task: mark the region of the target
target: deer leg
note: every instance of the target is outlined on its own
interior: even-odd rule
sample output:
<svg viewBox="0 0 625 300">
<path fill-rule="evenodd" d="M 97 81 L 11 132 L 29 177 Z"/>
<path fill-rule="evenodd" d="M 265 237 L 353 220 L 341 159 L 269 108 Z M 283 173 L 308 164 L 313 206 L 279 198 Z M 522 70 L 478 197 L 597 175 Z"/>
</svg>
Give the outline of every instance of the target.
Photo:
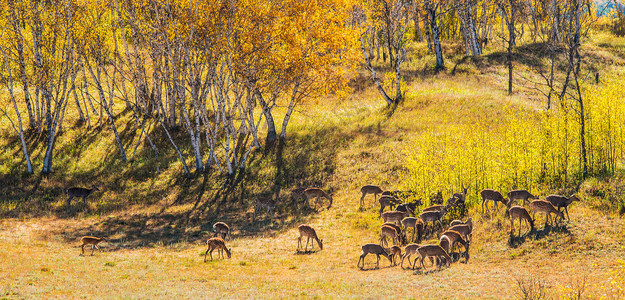
<svg viewBox="0 0 625 300">
<path fill-rule="evenodd" d="M 376 268 L 380 269 L 379 268 L 379 265 L 380 255 L 378 254 L 376 254 L 377 258 L 376 264 Z"/>
<path fill-rule="evenodd" d="M 71 194 L 67 200 L 67 206 L 70 206 L 71 204 L 71 200 L 72 200 L 74 196 L 72 195 Z"/>
<path fill-rule="evenodd" d="M 305 249 L 305 253 L 307 251 L 307 247 L 310 239 L 310 237 L 307 237 L 307 241 Z"/>
<path fill-rule="evenodd" d="M 93 255 L 95 248 L 94 246 L 96 246 L 92 244 L 91 246 L 92 250 L 91 256 L 93 256 Z"/>
<path fill-rule="evenodd" d="M 299 251 L 301 247 L 301 239 L 302 237 L 301 234 L 299 238 L 298 236 L 298 244 L 297 251 Z"/>
<path fill-rule="evenodd" d="M 96 248 L 101 252 L 102 252 L 101 249 L 98 245 L 95 245 Z"/>
<path fill-rule="evenodd" d="M 209 245 L 205 253 L 204 263 L 205 261 L 206 263 L 206 258 L 208 253 L 210 249 L 210 245 Z"/>
<path fill-rule="evenodd" d="M 366 194 L 365 192 L 362 192 L 362 195 L 360 199 L 360 207 L 362 208 L 364 205 L 364 198 Z"/>
<path fill-rule="evenodd" d="M 82 255 L 84 255 L 84 248 L 85 244 L 82 244 L 81 248 L 82 252 L 81 256 Z"/>
<path fill-rule="evenodd" d="M 86 196 L 84 196 L 82 197 L 83 201 L 83 206 L 86 207 L 87 206 L 86 203 Z"/>
<path fill-rule="evenodd" d="M 566 213 L 567 217 L 567 221 L 568 219 L 570 222 L 570 217 L 569 216 L 567 207 L 565 205 L 564 209 Z"/>
</svg>

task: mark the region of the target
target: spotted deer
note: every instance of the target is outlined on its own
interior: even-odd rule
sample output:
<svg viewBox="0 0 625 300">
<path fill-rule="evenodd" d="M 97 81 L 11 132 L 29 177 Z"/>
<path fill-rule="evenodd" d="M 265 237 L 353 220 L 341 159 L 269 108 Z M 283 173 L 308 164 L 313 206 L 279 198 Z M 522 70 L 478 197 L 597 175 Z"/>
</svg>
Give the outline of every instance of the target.
<svg viewBox="0 0 625 300">
<path fill-rule="evenodd" d="M 256 215 L 257 217 L 258 212 L 264 209 L 266 210 L 266 215 L 269 215 L 271 213 L 272 220 L 275 212 L 275 209 L 277 205 L 277 201 L 270 196 L 258 196 L 255 201 L 256 207 L 254 213 L 253 221 L 254 220 L 256 220 Z"/>
<path fill-rule="evenodd" d="M 448 237 L 450 242 L 450 249 L 447 254 L 451 254 L 454 250 L 455 249 L 457 244 L 461 244 L 464 246 L 465 250 L 464 255 L 465 253 L 465 257 L 468 257 L 469 247 L 470 244 L 464 239 L 462 234 L 456 231 L 452 230 L 448 230 L 442 233 L 442 235 Z"/>
<path fill-rule="evenodd" d="M 402 227 L 393 222 L 384 222 L 381 227 L 387 225 L 385 226 L 390 226 L 394 228 L 396 231 L 398 235 L 399 243 L 401 244 L 405 243 L 405 232 L 402 228 Z"/>
<path fill-rule="evenodd" d="M 559 217 L 562 221 L 564 218 L 564 214 L 556 209 L 549 201 L 538 199 L 540 200 L 535 200 L 530 203 L 530 207 L 532 208 L 533 212 L 532 220 L 533 218 L 535 221 L 535 215 L 538 211 L 538 213 L 542 213 L 546 214 L 545 227 L 548 221 L 551 226 L 552 222 L 550 215 L 552 214 L 552 213 Z"/>
<path fill-rule="evenodd" d="M 67 189 L 66 192 L 67 193 L 69 197 L 66 202 L 67 202 L 67 206 L 70 206 L 71 202 L 71 200 L 75 197 L 81 197 L 83 201 L 83 205 L 86 207 L 86 198 L 92 194 L 97 191 L 101 191 L 94 185 L 93 184 L 91 189 L 90 189 L 79 187 L 72 187 Z"/>
<path fill-rule="evenodd" d="M 419 215 L 419 218 L 423 221 L 425 225 L 424 227 L 424 231 L 430 221 L 432 224 L 432 231 L 434 231 L 435 226 L 435 222 L 438 222 L 442 230 L 443 226 L 441 221 L 447 211 L 445 207 L 440 211 L 430 211 L 424 212 Z"/>
<path fill-rule="evenodd" d="M 91 245 L 92 252 L 91 254 L 92 256 L 95 248 L 96 248 L 101 252 L 102 252 L 98 244 L 103 241 L 107 241 L 106 240 L 105 238 L 101 238 L 90 236 L 85 236 L 81 238 L 82 245 L 81 246 L 82 253 L 80 255 L 84 255 L 84 246 L 87 245 Z"/>
<path fill-rule="evenodd" d="M 400 266 L 403 268 L 403 263 L 405 258 L 409 258 L 408 259 L 409 266 L 412 266 L 413 270 L 416 266 L 416 260 L 419 259 L 417 249 L 421 246 L 417 244 L 412 243 L 414 244 L 410 244 L 405 247 L 404 252 Z M 410 260 L 413 255 L 415 256 L 414 263 L 413 262 L 412 264 Z"/>
<path fill-rule="evenodd" d="M 484 213 L 484 208 L 486 203 L 486 209 L 490 211 L 488 208 L 488 201 L 493 201 L 493 205 L 496 212 L 497 210 L 497 202 L 501 202 L 506 206 L 508 205 L 508 201 L 501 195 L 501 193 L 495 190 L 489 189 L 485 189 L 480 192 L 480 193 L 482 200 L 483 198 L 482 205 L 482 213 Z"/>
<path fill-rule="evenodd" d="M 381 216 L 385 223 L 386 222 L 393 222 L 399 225 L 400 224 L 402 219 L 408 216 L 409 212 L 390 211 L 386 211 L 388 212 L 383 212 Z"/>
<path fill-rule="evenodd" d="M 469 224 L 458 224 L 460 225 L 455 225 L 448 228 L 448 230 L 452 230 L 458 232 L 462 235 L 465 240 L 470 242 L 472 239 L 472 226 Z"/>
<path fill-rule="evenodd" d="M 208 246 L 207 250 L 205 254 L 204 262 L 206 262 L 206 258 L 207 254 L 210 254 L 211 261 L 213 260 L 212 253 L 214 250 L 218 250 L 219 255 L 222 259 L 224 258 L 223 253 L 223 251 L 225 251 L 227 255 L 228 258 L 231 258 L 231 249 L 226 248 L 225 243 L 223 239 L 219 237 L 214 237 L 207 240 L 207 244 Z"/>
<path fill-rule="evenodd" d="M 395 245 L 390 248 L 390 253 L 392 257 L 392 265 L 394 266 L 398 264 L 399 262 L 399 258 L 403 257 L 402 256 L 402 251 L 400 247 Z"/>
<path fill-rule="evenodd" d="M 548 201 L 555 207 L 560 211 L 561 208 L 564 208 L 565 211 L 567 216 L 567 219 L 570 220 L 567 207 L 574 201 L 580 201 L 580 199 L 574 194 L 573 196 L 567 197 L 559 195 L 550 195 L 546 197 L 547 202 Z"/>
<path fill-rule="evenodd" d="M 360 190 L 362 194 L 361 198 L 360 199 L 360 208 L 364 207 L 364 199 L 367 194 L 374 194 L 374 201 L 377 201 L 377 195 L 383 193 L 383 191 L 379 186 L 375 185 L 364 185 Z"/>
<path fill-rule="evenodd" d="M 301 249 L 302 240 L 302 236 L 307 238 L 305 247 L 304 251 L 306 253 L 309 240 L 312 239 L 314 240 L 311 247 L 311 251 L 314 247 L 314 241 L 316 241 L 321 251 L 322 249 L 323 251 L 323 240 L 318 238 L 315 229 L 308 225 L 303 224 L 298 226 L 299 233 L 300 235 L 298 239 L 298 252 L 300 248 Z"/>
<path fill-rule="evenodd" d="M 511 235 L 514 235 L 514 220 L 517 219 L 519 220 L 519 235 L 521 235 L 521 230 L 523 220 L 524 221 L 529 225 L 530 229 L 530 231 L 534 230 L 534 220 L 530 217 L 529 213 L 525 207 L 521 206 L 512 206 L 509 210 L 510 219 L 511 227 Z"/>
<path fill-rule="evenodd" d="M 329 209 L 331 207 L 333 200 L 332 196 L 326 193 L 326 192 L 319 188 L 312 187 L 312 188 L 305 189 L 304 194 L 306 198 L 306 206 L 310 207 L 309 203 L 311 198 L 316 198 L 315 203 L 315 209 L 316 209 L 321 197 L 328 199 L 330 203 L 329 204 L 327 208 Z"/>
<path fill-rule="evenodd" d="M 377 244 L 369 243 L 371 244 L 366 244 L 361 247 L 362 253 L 357 264 L 358 267 L 362 269 L 364 268 L 365 260 L 364 262 L 365 257 L 369 254 L 375 254 L 377 258 L 376 264 L 376 268 L 379 268 L 379 263 L 380 257 L 381 255 L 385 257 L 389 260 L 391 264 L 393 263 L 392 258 L 392 254 L 388 252 L 388 251 L 378 244 Z M 362 267 L 360 267 L 360 263 L 362 260 Z"/>
<path fill-rule="evenodd" d="M 523 206 L 530 200 L 528 199 L 535 200 L 539 198 L 530 193 L 526 190 L 513 190 L 507 193 L 507 195 L 508 201 L 510 206 L 517 200 L 523 200 L 522 204 Z"/>
<path fill-rule="evenodd" d="M 391 238 L 393 242 L 393 245 L 398 244 L 399 236 L 399 234 L 396 229 L 392 226 L 386 225 L 382 225 L 381 228 L 380 241 L 380 245 L 382 246 L 386 246 L 387 244 L 386 238 Z"/>
<path fill-rule="evenodd" d="M 215 237 L 219 235 L 221 238 L 225 240 L 227 237 L 229 233 L 229 227 L 226 223 L 222 222 L 217 222 L 213 224 L 213 229 L 214 233 L 213 237 Z"/>
</svg>

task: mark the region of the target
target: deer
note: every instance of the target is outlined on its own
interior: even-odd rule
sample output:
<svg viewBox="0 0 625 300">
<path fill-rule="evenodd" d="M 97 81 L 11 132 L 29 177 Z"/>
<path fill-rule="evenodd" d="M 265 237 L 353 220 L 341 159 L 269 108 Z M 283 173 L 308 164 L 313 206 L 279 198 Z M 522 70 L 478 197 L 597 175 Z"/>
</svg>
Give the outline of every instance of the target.
<svg viewBox="0 0 625 300">
<path fill-rule="evenodd" d="M 414 215 L 414 211 L 416 210 L 417 206 L 421 206 L 423 204 L 422 203 L 421 199 L 418 199 L 417 201 L 399 204 L 395 209 L 396 211 L 409 212 L 413 217 Z"/>
<path fill-rule="evenodd" d="M 560 211 L 561 208 L 564 208 L 565 211 L 567 216 L 567 219 L 570 220 L 567 207 L 574 201 L 580 201 L 580 199 L 575 195 L 577 194 L 574 194 L 569 197 L 567 197 L 559 195 L 550 195 L 546 197 L 547 202 L 548 201 L 555 207 Z"/>
<path fill-rule="evenodd" d="M 388 251 L 378 244 L 369 243 L 371 244 L 366 244 L 361 247 L 362 251 L 362 253 L 357 264 L 358 267 L 362 269 L 364 268 L 365 260 L 364 262 L 365 257 L 369 254 L 373 254 L 377 255 L 376 268 L 379 268 L 379 264 L 380 256 L 381 255 L 387 258 L 391 263 L 392 264 L 393 263 L 392 258 L 392 254 L 388 252 Z M 360 263 L 362 260 L 362 267 L 360 267 Z"/>
<path fill-rule="evenodd" d="M 360 190 L 362 194 L 361 198 L 360 199 L 360 208 L 364 207 L 364 197 L 368 194 L 374 194 L 374 201 L 377 201 L 377 195 L 383 193 L 383 191 L 379 186 L 375 185 L 364 185 Z"/>
<path fill-rule="evenodd" d="M 425 266 L 422 261 L 427 257 L 434 257 L 438 259 L 441 263 L 437 263 L 439 271 L 442 264 L 442 259 L 445 259 L 447 266 L 450 266 L 451 258 L 447 252 L 439 245 L 425 245 L 418 248 L 417 251 L 421 258 L 420 263 L 424 270 L 426 270 Z"/>
<path fill-rule="evenodd" d="M 512 206 L 509 210 L 511 229 L 510 235 L 514 236 L 514 221 L 515 219 L 519 219 L 519 236 L 521 235 L 521 231 L 522 223 L 524 220 L 529 226 L 531 231 L 535 230 L 534 229 L 534 220 L 530 217 L 529 213 L 525 207 L 521 206 Z"/>
<path fill-rule="evenodd" d="M 446 205 L 433 205 L 426 208 L 424 208 L 422 212 L 440 211 L 444 210 L 442 209 L 447 209 L 448 206 Z"/>
<path fill-rule="evenodd" d="M 386 222 L 393 222 L 399 225 L 401 222 L 401 220 L 409 215 L 409 212 L 392 211 L 382 212 L 381 216 L 385 223 Z"/>
<path fill-rule="evenodd" d="M 223 251 L 225 251 L 227 255 L 228 258 L 231 258 L 231 249 L 227 248 L 226 249 L 225 243 L 223 239 L 219 237 L 215 237 L 208 239 L 207 242 L 206 242 L 208 246 L 206 253 L 205 254 L 204 262 L 206 262 L 206 258 L 207 254 L 210 254 L 211 261 L 213 260 L 212 253 L 213 251 L 217 249 L 222 259 L 224 258 L 223 253 Z"/>
<path fill-rule="evenodd" d="M 432 231 L 434 230 L 435 226 L 435 222 L 438 222 L 442 230 L 443 226 L 441 221 L 447 211 L 445 207 L 440 211 L 430 211 L 424 212 L 419 215 L 419 218 L 423 221 L 425 225 L 424 228 L 424 232 L 429 222 L 432 222 Z"/>
<path fill-rule="evenodd" d="M 399 241 L 401 245 L 402 244 L 405 242 L 405 233 L 402 229 L 402 227 L 392 222 L 385 222 L 387 223 L 382 223 L 384 224 L 380 227 L 387 225 L 385 226 L 390 226 L 394 228 L 396 231 L 399 237 Z"/>
<path fill-rule="evenodd" d="M 470 242 L 472 239 L 472 225 L 470 224 L 460 224 L 458 225 L 450 226 L 447 230 L 452 230 L 458 232 L 462 235 L 465 240 Z"/>
<path fill-rule="evenodd" d="M 314 240 L 311 247 L 311 252 L 314 247 L 314 241 L 316 241 L 321 251 L 322 249 L 323 251 L 323 240 L 318 238 L 318 237 L 314 228 L 308 225 L 303 224 L 298 226 L 298 228 L 300 235 L 298 239 L 298 252 L 300 248 L 301 250 L 302 238 L 302 237 L 306 237 L 307 239 L 306 245 L 304 251 L 305 253 L 307 250 L 307 248 L 309 240 L 312 239 Z"/>
<path fill-rule="evenodd" d="M 404 232 L 405 231 L 409 228 L 413 228 L 413 232 L 412 236 L 411 241 L 414 241 L 415 234 L 417 235 L 417 239 L 420 243 L 422 237 L 425 225 L 422 219 L 413 217 L 407 217 L 403 219 L 402 219 L 401 223 L 404 228 Z"/>
<path fill-rule="evenodd" d="M 483 200 L 482 203 L 482 213 L 484 213 L 484 206 L 486 203 L 486 209 L 488 209 L 488 201 L 493 201 L 493 205 L 495 210 L 497 211 L 497 202 L 501 202 L 505 205 L 508 206 L 508 202 L 501 194 L 501 193 L 495 190 L 489 189 L 485 189 L 480 192 L 480 194 Z"/>
<path fill-rule="evenodd" d="M 398 264 L 399 260 L 402 256 L 402 251 L 400 247 L 395 245 L 390 248 L 390 253 L 392 257 L 392 265 L 394 266 Z M 397 256 L 397 260 L 395 259 Z"/>
<path fill-rule="evenodd" d="M 413 271 L 416 266 L 416 260 L 419 258 L 417 250 L 420 246 L 420 245 L 412 243 L 412 244 L 407 245 L 404 250 L 404 255 L 403 253 L 401 263 L 400 265 L 403 270 L 403 262 L 406 257 L 408 258 L 408 262 L 410 267 L 412 264 Z M 414 261 L 415 262 L 411 264 L 410 260 L 412 255 L 415 255 L 416 257 Z"/>
<path fill-rule="evenodd" d="M 271 212 L 271 217 L 273 220 L 273 217 L 277 203 L 276 199 L 275 201 L 271 196 L 258 196 L 255 202 L 256 206 L 253 219 L 254 221 L 259 211 L 265 209 L 268 216 Z"/>
<path fill-rule="evenodd" d="M 525 206 L 526 202 L 529 202 L 528 198 L 529 199 L 535 200 L 540 198 L 530 193 L 526 190 L 513 190 L 507 193 L 508 202 L 511 204 L 510 205 L 515 202 L 513 201 L 519 200 L 523 200 L 523 204 L 521 205 Z"/>
<path fill-rule="evenodd" d="M 393 244 L 393 245 L 398 243 L 397 242 L 399 239 L 400 234 L 397 231 L 393 226 L 386 225 L 382 225 L 381 228 L 380 241 L 380 245 L 382 246 L 386 246 L 387 244 L 386 239 L 387 237 L 392 238 Z"/>
<path fill-rule="evenodd" d="M 530 207 L 532 208 L 533 212 L 532 220 L 533 218 L 535 221 L 535 214 L 538 212 L 543 213 L 546 215 L 545 226 L 546 226 L 548 220 L 551 226 L 551 224 L 552 224 L 550 215 L 553 213 L 557 215 L 562 221 L 564 218 L 564 214 L 560 211 L 559 211 L 548 201 L 538 199 L 540 200 L 535 200 L 530 203 Z"/>
<path fill-rule="evenodd" d="M 313 188 L 308 188 L 304 190 L 304 194 L 306 198 L 306 206 L 310 207 L 309 202 L 311 198 L 316 198 L 315 203 L 315 209 L 317 208 L 317 204 L 318 204 L 321 197 L 328 199 L 330 203 L 327 208 L 328 209 L 331 207 L 333 200 L 332 196 L 328 194 L 320 188 L 312 187 Z"/>
<path fill-rule="evenodd" d="M 307 188 L 305 187 L 299 187 L 291 190 L 291 197 L 293 200 L 294 201 L 303 201 L 305 202 L 307 200 L 305 195 L 304 192 Z"/>
<path fill-rule="evenodd" d="M 222 239 L 226 239 L 228 235 L 229 231 L 229 227 L 226 223 L 222 222 L 217 222 L 213 224 L 213 230 L 214 232 L 213 237 L 217 237 L 215 236 L 221 235 Z"/>
<path fill-rule="evenodd" d="M 392 196 L 388 195 L 382 195 L 378 200 L 378 201 L 380 205 L 380 210 L 379 214 L 381 215 L 383 211 L 386 206 L 389 206 L 392 211 L 394 207 L 394 206 L 399 204 L 402 202 L 401 201 Z"/>
<path fill-rule="evenodd" d="M 452 220 L 454 221 L 450 222 L 450 225 L 448 226 L 452 227 L 458 225 L 469 225 L 472 231 L 472 218 L 470 217 L 465 221 L 457 220 Z"/>
<path fill-rule="evenodd" d="M 81 197 L 83 201 L 83 204 L 86 208 L 86 198 L 92 194 L 97 191 L 101 191 L 94 185 L 93 184 L 91 189 L 90 189 L 79 187 L 72 187 L 67 189 L 66 192 L 69 196 L 67 200 L 67 206 L 70 206 L 71 202 L 71 200 L 75 197 Z"/>
<path fill-rule="evenodd" d="M 454 193 L 450 199 L 448 199 L 448 206 L 455 209 L 460 209 L 460 212 L 462 216 L 464 216 L 466 208 L 465 203 L 466 203 L 467 187 L 466 189 L 462 183 L 462 190 L 464 190 L 460 193 Z"/>
<path fill-rule="evenodd" d="M 96 248 L 101 252 L 102 252 L 98 244 L 103 241 L 107 241 L 106 240 L 105 238 L 101 238 L 90 236 L 85 236 L 81 238 L 82 245 L 81 246 L 82 253 L 80 254 L 84 256 L 84 246 L 87 245 L 91 245 L 92 252 L 91 254 L 92 256 L 95 248 Z"/>
<path fill-rule="evenodd" d="M 449 249 L 448 254 L 451 254 L 455 248 L 458 243 L 462 244 L 464 246 L 465 250 L 464 254 L 468 262 L 468 256 L 469 248 L 470 244 L 464 239 L 462 234 L 456 231 L 452 230 L 448 230 L 444 232 L 443 232 L 442 236 L 447 236 L 449 239 L 449 245 L 450 245 Z"/>
</svg>

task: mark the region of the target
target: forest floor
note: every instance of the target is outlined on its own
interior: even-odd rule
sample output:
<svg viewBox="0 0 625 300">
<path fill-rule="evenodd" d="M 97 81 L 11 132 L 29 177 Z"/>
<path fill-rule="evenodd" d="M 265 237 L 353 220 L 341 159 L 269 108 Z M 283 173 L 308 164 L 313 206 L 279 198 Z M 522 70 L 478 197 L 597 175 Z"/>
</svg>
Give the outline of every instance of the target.
<svg viewBox="0 0 625 300">
<path fill-rule="evenodd" d="M 496 214 L 482 214 L 477 201 L 477 191 L 469 190 L 470 212 L 475 224 L 469 259 L 438 270 L 426 263 L 427 270 L 402 269 L 381 257 L 379 269 L 375 269 L 375 256 L 367 255 L 364 270 L 357 267 L 361 244 L 379 242 L 380 220 L 371 195 L 366 196 L 367 209 L 359 210 L 360 186 L 375 183 L 392 190 L 401 188 L 400 175 L 415 137 L 432 128 L 455 122 L 469 122 L 482 117 L 497 119 L 502 106 L 511 105 L 541 109 L 544 105 L 532 89 L 519 84 L 513 97 L 505 94 L 506 74 L 495 51 L 474 65 L 459 64 L 438 75 L 417 72 L 408 78 L 407 100 L 394 111 L 389 111 L 363 75 L 351 82 L 358 92 L 347 99 L 316 98 L 301 105 L 289 128 L 288 144 L 284 149 L 283 172 L 293 176 L 285 180 L 289 187 L 320 183 L 334 195 L 332 208 L 308 209 L 290 199 L 285 189 L 274 220 L 263 214 L 252 221 L 254 195 L 266 192 L 277 170 L 260 159 L 250 161 L 251 177 L 235 191 L 220 188 L 217 175 L 201 175 L 194 179 L 180 179 L 181 173 L 173 152 L 161 156 L 173 157 L 158 175 L 153 175 L 154 165 L 147 164 L 127 168 L 115 158 L 115 145 L 109 130 L 92 128 L 85 134 L 68 128 L 59 139 L 57 173 L 47 177 L 36 175 L 26 178 L 2 164 L 0 192 L 5 195 L 0 208 L 0 298 L 309 298 L 445 298 L 498 299 L 542 295 L 547 298 L 583 298 L 625 299 L 625 220 L 615 211 L 597 210 L 591 194 L 569 207 L 570 220 L 544 227 L 545 218 L 539 215 L 534 232 L 524 227 L 521 237 L 510 235 L 510 224 L 501 207 Z M 204 262 L 205 242 L 210 235 L 212 222 L 223 220 L 232 226 L 232 238 L 226 241 L 233 258 Z M 600 67 L 602 73 L 624 66 L 625 57 L 616 46 L 625 42 L 600 36 L 588 47 L 598 62 L 611 61 L 610 65 Z M 69 184 L 84 184 L 88 182 L 97 182 L 102 191 L 88 197 L 89 209 L 85 214 L 78 209 L 79 199 L 67 210 L 63 190 Z M 323 242 L 324 250 L 297 253 L 297 226 L 302 223 L 313 225 Z M 101 243 L 102 250 L 80 256 L 80 237 L 84 235 L 106 236 L 109 241 Z M 583 183 L 582 188 L 590 189 L 592 184 L 619 184 L 625 181 L 619 177 Z M 96 146 L 79 148 L 79 155 L 74 148 L 75 141 L 87 138 Z M 0 153 L 1 158 L 19 157 L 19 147 Z M 421 244 L 438 242 L 437 236 L 431 234 Z M 34 150 L 35 163 L 41 160 L 42 150 Z M 431 61 L 414 62 L 414 70 Z M 232 193 L 231 197 L 214 196 L 220 193 Z M 4 139 L 0 146 L 14 145 Z"/>
</svg>

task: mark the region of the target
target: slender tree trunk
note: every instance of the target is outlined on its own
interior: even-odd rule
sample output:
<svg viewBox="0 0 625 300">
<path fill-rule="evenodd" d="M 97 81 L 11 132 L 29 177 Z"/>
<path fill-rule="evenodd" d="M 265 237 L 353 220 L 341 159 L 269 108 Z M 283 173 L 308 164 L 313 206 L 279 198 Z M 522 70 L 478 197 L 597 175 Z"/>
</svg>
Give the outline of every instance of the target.
<svg viewBox="0 0 625 300">
<path fill-rule="evenodd" d="M 392 105 L 394 102 L 388 95 L 385 91 L 381 84 L 379 79 L 372 65 L 365 48 L 365 42 L 364 37 L 361 37 L 361 46 L 363 53 L 365 57 L 366 66 L 372 74 L 372 76 L 374 83 L 375 83 L 378 90 L 388 105 Z"/>
<path fill-rule="evenodd" d="M 438 5 L 437 3 L 436 5 L 429 7 L 428 12 L 430 18 L 430 22 L 433 39 L 434 49 L 436 57 L 436 65 L 435 70 L 439 71 L 445 69 L 443 57 L 442 48 L 440 42 L 440 34 L 436 19 L 436 12 Z"/>
<path fill-rule="evenodd" d="M 268 104 L 264 99 L 261 92 L 257 90 L 256 92 L 259 102 L 260 103 L 266 120 L 267 128 L 266 145 L 270 145 L 274 143 L 277 139 L 277 134 L 274 120 L 271 111 L 272 107 L 268 105 Z"/>
</svg>

